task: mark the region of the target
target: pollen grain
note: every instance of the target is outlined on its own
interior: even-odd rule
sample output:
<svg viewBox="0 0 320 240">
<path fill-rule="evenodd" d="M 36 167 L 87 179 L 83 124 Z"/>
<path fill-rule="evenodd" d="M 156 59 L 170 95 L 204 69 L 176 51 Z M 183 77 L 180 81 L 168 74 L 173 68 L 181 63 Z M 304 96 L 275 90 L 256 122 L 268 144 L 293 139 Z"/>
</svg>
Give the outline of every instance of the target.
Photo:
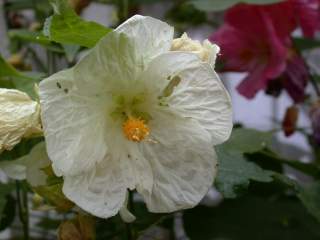
<svg viewBox="0 0 320 240">
<path fill-rule="evenodd" d="M 136 142 L 140 142 L 146 138 L 149 135 L 150 131 L 149 127 L 146 125 L 144 120 L 137 118 L 130 117 L 124 122 L 123 127 L 123 132 L 126 138 L 129 140 Z"/>
</svg>

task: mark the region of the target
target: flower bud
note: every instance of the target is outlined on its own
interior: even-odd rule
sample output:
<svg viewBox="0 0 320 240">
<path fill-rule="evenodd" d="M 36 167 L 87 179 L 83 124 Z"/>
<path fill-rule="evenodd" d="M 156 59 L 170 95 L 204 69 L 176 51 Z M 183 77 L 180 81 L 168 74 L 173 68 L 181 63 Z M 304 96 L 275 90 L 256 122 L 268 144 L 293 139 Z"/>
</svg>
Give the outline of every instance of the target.
<svg viewBox="0 0 320 240">
<path fill-rule="evenodd" d="M 33 137 L 31 136 L 40 135 L 42 132 L 40 120 L 40 106 L 37 102 L 32 100 L 28 95 L 20 91 L 12 89 L 0 89 L 0 153 L 4 150 L 11 150 L 15 145 L 19 143 L 22 138 Z"/>
<path fill-rule="evenodd" d="M 282 126 L 285 136 L 289 137 L 290 136 L 295 132 L 297 122 L 298 118 L 298 109 L 296 106 L 292 106 L 287 108 L 284 119 L 283 118 Z"/>
<path fill-rule="evenodd" d="M 202 61 L 207 62 L 213 66 L 215 65 L 216 57 L 220 50 L 220 49 L 217 45 L 213 44 L 208 40 L 204 40 L 202 44 L 198 41 L 196 40 L 192 40 L 192 39 L 188 37 L 187 33 L 185 33 L 179 38 L 177 38 L 173 40 L 171 47 L 171 51 L 181 51 L 190 52 L 194 53 L 198 55 Z"/>
</svg>

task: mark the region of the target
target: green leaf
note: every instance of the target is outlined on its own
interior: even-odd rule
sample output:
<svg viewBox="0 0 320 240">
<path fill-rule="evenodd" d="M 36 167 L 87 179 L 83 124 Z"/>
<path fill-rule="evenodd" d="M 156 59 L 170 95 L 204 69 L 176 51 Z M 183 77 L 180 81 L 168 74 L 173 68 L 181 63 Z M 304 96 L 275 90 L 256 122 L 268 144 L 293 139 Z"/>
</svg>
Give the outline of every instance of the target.
<svg viewBox="0 0 320 240">
<path fill-rule="evenodd" d="M 311 215 L 315 216 L 320 223 L 320 181 L 318 181 L 313 183 L 308 186 L 303 188 L 301 187 L 299 192 L 298 195 L 298 196 L 304 205 L 305 205 Z"/>
<path fill-rule="evenodd" d="M 268 149 L 260 151 L 252 154 L 246 154 L 246 155 L 250 160 L 261 163 L 261 164 L 265 163 L 272 164 L 270 163 L 278 164 L 282 165 L 285 164 L 310 176 L 314 177 L 318 179 L 320 178 L 320 167 L 317 165 L 313 163 L 304 163 L 296 160 L 288 159 L 285 158 L 275 153 Z"/>
<path fill-rule="evenodd" d="M 28 95 L 34 99 L 36 98 L 36 94 L 34 90 L 34 84 L 39 82 L 43 76 L 43 75 L 28 74 L 22 73 L 18 71 L 5 61 L 5 60 L 0 54 L 0 87 L 3 88 L 15 88 L 30 94 Z"/>
<path fill-rule="evenodd" d="M 299 183 L 292 179 L 283 175 L 275 173 L 274 175 L 274 179 L 277 180 L 293 190 L 302 203 L 306 208 L 310 214 L 314 216 L 318 221 L 320 224 L 320 181 L 317 181 L 310 184 L 306 186 L 300 185 Z"/>
<path fill-rule="evenodd" d="M 40 44 L 41 45 L 49 50 L 60 53 L 63 53 L 63 49 L 57 44 L 52 42 L 45 36 L 44 36 L 42 32 L 32 31 L 31 31 L 24 29 L 18 29 L 16 30 L 10 30 L 8 33 L 9 36 L 12 41 L 16 40 L 24 42 Z"/>
<path fill-rule="evenodd" d="M 188 236 L 192 240 L 248 240 L 248 239 L 261 240 L 281 239 L 284 240 L 297 240 L 304 239 L 313 240 L 320 239 L 320 228 L 318 223 L 309 215 L 296 198 L 282 197 L 261 197 L 249 196 L 235 200 L 227 200 L 218 206 L 212 208 L 200 206 L 184 212 L 184 228 Z"/>
<path fill-rule="evenodd" d="M 320 83 L 320 75 L 313 75 L 313 79 L 317 82 Z"/>
<path fill-rule="evenodd" d="M 53 7 L 55 13 L 50 17 L 46 19 L 43 31 L 44 35 L 53 41 L 64 44 L 73 44 L 82 46 L 87 47 L 92 47 L 104 36 L 112 30 L 94 22 L 89 22 L 84 20 L 80 18 L 68 4 L 63 0 L 50 0 Z"/>
<path fill-rule="evenodd" d="M 227 142 L 223 144 L 223 146 L 233 151 L 239 151 L 247 153 L 256 152 L 263 149 L 271 146 L 272 142 L 273 133 L 271 132 L 264 132 L 253 129 L 245 128 L 238 128 L 234 129 L 230 138 Z"/>
<path fill-rule="evenodd" d="M 293 38 L 293 42 L 295 47 L 301 51 L 307 50 L 315 48 L 319 48 L 320 46 L 320 40 L 317 39 L 305 38 L 300 37 L 302 38 L 295 37 L 297 38 Z"/>
<path fill-rule="evenodd" d="M 195 6 L 197 9 L 208 12 L 211 11 L 222 11 L 227 9 L 231 7 L 236 4 L 240 3 L 257 4 L 270 4 L 280 2 L 283 0 L 193 0 L 188 2 L 189 3 Z"/>
<path fill-rule="evenodd" d="M 43 45 L 50 45 L 51 43 L 51 41 L 40 32 L 28 31 L 30 30 L 24 29 L 19 29 L 15 30 L 10 30 L 8 33 L 9 37 L 13 39 L 17 39 L 29 42 L 36 43 Z"/>
<path fill-rule="evenodd" d="M 16 200 L 10 195 L 6 195 L 6 203 L 1 213 L 0 222 L 0 231 L 2 231 L 9 227 L 13 222 L 15 218 L 16 202 Z"/>
<path fill-rule="evenodd" d="M 11 205 L 10 204 L 8 201 L 11 201 L 12 199 L 9 194 L 15 189 L 15 185 L 11 183 L 6 184 L 4 183 L 0 183 L 0 227 L 1 229 L 0 230 L 2 230 L 7 226 L 5 225 L 10 224 L 11 221 L 12 223 L 12 211 L 11 211 L 5 208 Z"/>
<path fill-rule="evenodd" d="M 225 198 L 234 198 L 243 193 L 249 185 L 251 179 L 252 180 L 263 182 L 272 182 L 272 171 L 264 170 L 254 163 L 247 161 L 244 157 L 241 151 L 236 152 L 222 145 L 216 148 L 218 159 L 218 172 L 215 184 L 218 190 L 222 193 Z"/>
<path fill-rule="evenodd" d="M 244 129 L 240 128 L 234 130 L 228 142 L 222 145 L 216 147 L 218 159 L 218 172 L 215 184 L 218 190 L 227 198 L 234 198 L 246 190 L 251 180 L 262 182 L 272 182 L 272 172 L 261 168 L 257 164 L 247 161 L 244 155 L 244 153 L 256 152 L 271 144 L 272 134 L 260 132 L 252 129 Z"/>
</svg>

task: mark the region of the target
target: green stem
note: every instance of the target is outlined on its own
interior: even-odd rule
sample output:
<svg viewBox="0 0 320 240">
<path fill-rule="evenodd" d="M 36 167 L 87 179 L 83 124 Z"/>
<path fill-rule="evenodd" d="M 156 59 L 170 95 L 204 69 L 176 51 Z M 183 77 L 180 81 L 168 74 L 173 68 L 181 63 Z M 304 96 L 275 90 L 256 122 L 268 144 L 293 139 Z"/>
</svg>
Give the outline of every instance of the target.
<svg viewBox="0 0 320 240">
<path fill-rule="evenodd" d="M 28 206 L 27 189 L 23 186 L 20 185 L 22 184 L 18 181 L 16 181 L 16 189 L 18 206 L 19 218 L 23 226 L 23 228 L 24 240 L 29 240 L 29 213 Z"/>
<path fill-rule="evenodd" d="M 41 69 L 41 71 L 46 72 L 48 72 L 48 70 L 44 64 L 43 64 L 41 59 L 38 56 L 32 47 L 28 47 L 27 49 L 28 51 L 32 56 L 37 64 Z"/>
<path fill-rule="evenodd" d="M 55 57 L 54 53 L 48 50 L 47 51 L 47 62 L 48 68 L 47 66 L 48 71 L 48 75 L 53 75 L 51 74 L 55 73 Z"/>
</svg>

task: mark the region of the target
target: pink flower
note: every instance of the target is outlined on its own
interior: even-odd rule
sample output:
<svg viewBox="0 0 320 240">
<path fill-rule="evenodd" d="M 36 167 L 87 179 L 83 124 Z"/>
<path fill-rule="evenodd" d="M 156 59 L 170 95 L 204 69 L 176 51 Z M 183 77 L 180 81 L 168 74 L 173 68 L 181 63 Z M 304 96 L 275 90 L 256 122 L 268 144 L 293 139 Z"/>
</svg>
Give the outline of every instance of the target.
<svg viewBox="0 0 320 240">
<path fill-rule="evenodd" d="M 319 30 L 320 26 L 320 0 L 290 0 L 293 5 L 297 18 L 297 22 L 300 26 L 303 32 L 304 36 L 312 38 L 317 30 Z"/>
<path fill-rule="evenodd" d="M 305 87 L 307 79 L 307 71 L 302 59 L 292 50 L 291 33 L 296 27 L 295 12 L 293 4 L 287 1 L 282 3 L 263 6 L 240 4 L 228 10 L 225 16 L 225 24 L 209 38 L 221 47 L 221 57 L 224 64 L 224 71 L 248 72 L 247 76 L 240 84 L 237 88 L 240 94 L 248 98 L 253 98 L 258 91 L 267 88 L 270 83 L 281 77 L 281 81 L 280 85 L 285 88 L 293 99 L 297 102 L 303 100 Z"/>
</svg>

